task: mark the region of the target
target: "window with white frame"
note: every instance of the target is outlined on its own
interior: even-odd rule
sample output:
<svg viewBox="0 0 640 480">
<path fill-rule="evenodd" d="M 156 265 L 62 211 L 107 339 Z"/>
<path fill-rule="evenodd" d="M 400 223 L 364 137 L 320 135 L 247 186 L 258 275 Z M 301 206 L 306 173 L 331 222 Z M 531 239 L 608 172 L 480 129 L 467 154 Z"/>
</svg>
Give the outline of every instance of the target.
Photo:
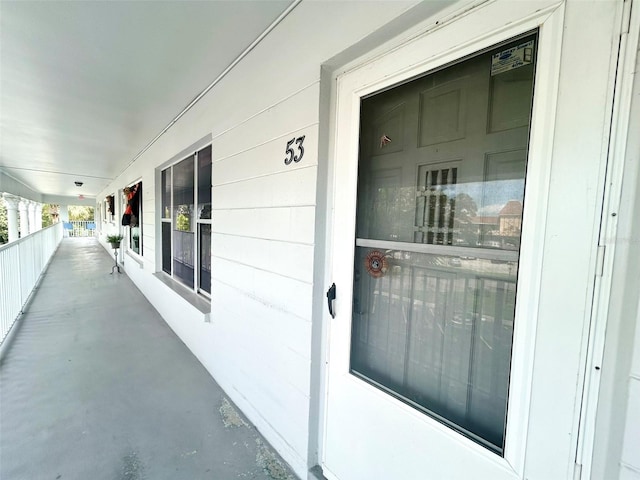
<svg viewBox="0 0 640 480">
<path fill-rule="evenodd" d="M 139 255 L 143 255 L 142 246 L 142 182 L 138 182 L 123 188 L 123 216 L 121 224 L 129 227 L 127 234 L 129 249 Z"/>
<path fill-rule="evenodd" d="M 103 213 L 104 211 L 103 219 L 105 223 L 111 223 L 115 222 L 115 199 L 114 195 L 110 195 L 105 198 L 103 205 Z"/>
<path fill-rule="evenodd" d="M 212 165 L 212 147 L 208 146 L 161 171 L 162 270 L 176 280 L 198 292 L 209 296 L 211 292 L 211 209 Z"/>
</svg>

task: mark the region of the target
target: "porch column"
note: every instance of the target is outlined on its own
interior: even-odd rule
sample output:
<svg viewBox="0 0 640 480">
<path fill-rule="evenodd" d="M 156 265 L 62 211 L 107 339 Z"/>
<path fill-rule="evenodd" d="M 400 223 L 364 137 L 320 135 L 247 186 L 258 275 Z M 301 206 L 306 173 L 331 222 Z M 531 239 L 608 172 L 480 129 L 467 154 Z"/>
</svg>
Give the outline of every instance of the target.
<svg viewBox="0 0 640 480">
<path fill-rule="evenodd" d="M 28 200 L 20 200 L 19 204 L 20 230 L 20 237 L 22 238 L 27 236 L 29 232 L 28 211 Z"/>
<path fill-rule="evenodd" d="M 32 201 L 28 201 L 28 220 L 29 234 L 34 233 L 36 230 L 35 217 L 35 207 L 36 203 Z"/>
<path fill-rule="evenodd" d="M 42 213 L 43 205 L 40 203 L 36 203 L 35 208 L 35 221 L 36 231 L 38 231 L 42 229 Z"/>
<path fill-rule="evenodd" d="M 7 211 L 8 235 L 8 241 L 13 242 L 19 238 L 18 221 L 18 207 L 20 200 L 19 198 L 8 194 L 3 195 Z"/>
</svg>

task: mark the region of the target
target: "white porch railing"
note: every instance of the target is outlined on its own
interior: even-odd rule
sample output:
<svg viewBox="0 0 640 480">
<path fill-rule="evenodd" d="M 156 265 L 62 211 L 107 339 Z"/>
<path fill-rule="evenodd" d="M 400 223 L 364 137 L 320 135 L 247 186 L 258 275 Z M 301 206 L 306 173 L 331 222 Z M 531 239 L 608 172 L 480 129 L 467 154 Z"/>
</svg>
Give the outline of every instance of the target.
<svg viewBox="0 0 640 480">
<path fill-rule="evenodd" d="M 51 257 L 56 250 L 62 238 L 63 232 L 62 223 L 58 223 L 0 247 L 0 344 L 4 340 L 27 301 Z"/>
<path fill-rule="evenodd" d="M 93 221 L 80 221 L 75 220 L 67 222 L 63 222 L 63 227 L 65 231 L 65 236 L 74 237 L 93 237 L 95 232 L 96 227 L 96 223 Z"/>
</svg>

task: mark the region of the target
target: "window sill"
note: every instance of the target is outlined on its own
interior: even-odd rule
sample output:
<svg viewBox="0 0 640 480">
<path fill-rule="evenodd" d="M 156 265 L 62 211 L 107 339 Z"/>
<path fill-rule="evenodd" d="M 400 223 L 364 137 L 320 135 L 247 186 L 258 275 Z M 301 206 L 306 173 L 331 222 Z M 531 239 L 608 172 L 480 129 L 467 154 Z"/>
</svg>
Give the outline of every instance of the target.
<svg viewBox="0 0 640 480">
<path fill-rule="evenodd" d="M 163 272 L 158 272 L 153 275 L 165 285 L 181 297 L 204 315 L 206 324 L 210 322 L 211 302 L 206 298 L 191 291 L 186 287 L 171 278 Z"/>
<path fill-rule="evenodd" d="M 142 258 L 135 254 L 133 254 L 128 248 L 124 251 L 128 258 L 129 259 L 136 263 L 141 269 L 144 268 L 144 263 L 142 259 Z"/>
</svg>

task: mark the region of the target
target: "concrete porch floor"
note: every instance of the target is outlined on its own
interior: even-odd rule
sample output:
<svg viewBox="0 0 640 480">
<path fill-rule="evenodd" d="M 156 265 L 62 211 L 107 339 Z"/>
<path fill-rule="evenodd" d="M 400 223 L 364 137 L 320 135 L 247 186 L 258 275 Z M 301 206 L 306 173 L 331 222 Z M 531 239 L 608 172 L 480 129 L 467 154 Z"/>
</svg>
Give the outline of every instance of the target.
<svg viewBox="0 0 640 480">
<path fill-rule="evenodd" d="M 228 402 L 222 390 L 125 274 L 110 275 L 113 260 L 95 239 L 65 238 L 62 242 L 30 304 L 10 342 L 4 348 L 0 372 L 0 478 L 4 480 L 101 480 L 292 479 L 296 478 L 253 427 Z"/>
</svg>

